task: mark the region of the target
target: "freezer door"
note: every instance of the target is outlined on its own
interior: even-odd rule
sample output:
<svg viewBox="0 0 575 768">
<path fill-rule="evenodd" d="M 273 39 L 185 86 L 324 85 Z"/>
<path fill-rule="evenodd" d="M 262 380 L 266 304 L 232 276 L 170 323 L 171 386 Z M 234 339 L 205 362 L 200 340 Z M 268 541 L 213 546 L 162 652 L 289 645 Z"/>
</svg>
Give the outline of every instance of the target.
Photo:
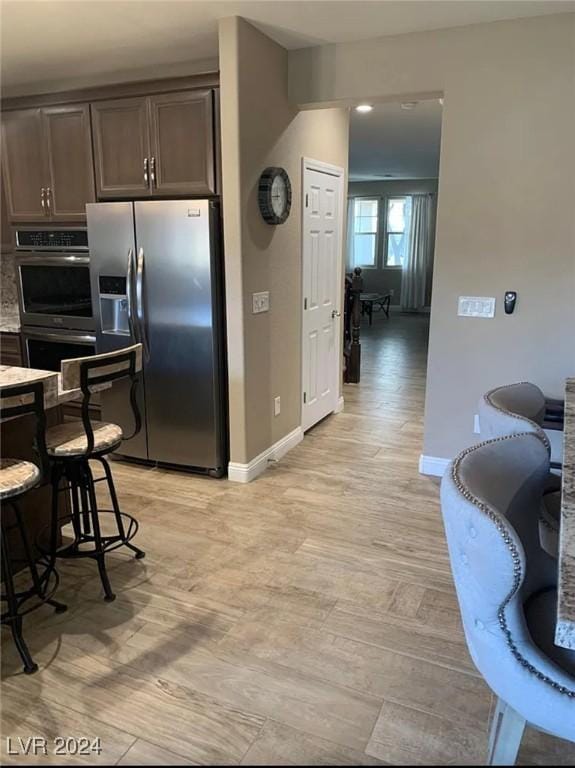
<svg viewBox="0 0 575 768">
<path fill-rule="evenodd" d="M 90 261 L 90 274 L 93 310 L 96 322 L 96 353 L 105 353 L 125 347 L 139 340 L 136 334 L 137 328 L 132 300 L 131 312 L 134 321 L 124 325 L 113 322 L 114 315 L 107 312 L 108 308 L 116 306 L 116 301 L 122 298 L 122 290 L 126 290 L 126 302 L 133 297 L 135 285 L 136 254 L 133 204 L 126 202 L 86 204 Z M 120 380 L 109 390 L 102 393 L 102 420 L 120 425 L 127 436 L 133 431 L 134 423 L 129 396 L 130 381 Z M 146 407 L 143 374 L 139 375 L 138 400 L 143 426 L 137 436 L 122 443 L 118 453 L 132 458 L 147 459 Z M 131 286 L 129 281 L 131 272 Z"/>
<path fill-rule="evenodd" d="M 144 201 L 135 203 L 137 262 L 137 279 L 136 290 L 139 324 L 148 354 L 146 365 L 146 395 L 148 422 L 148 451 L 151 460 L 206 469 L 222 467 L 221 425 L 222 407 L 220 366 L 218 344 L 218 296 L 214 271 L 215 251 L 210 229 L 211 204 L 203 199 L 176 201 Z"/>
</svg>

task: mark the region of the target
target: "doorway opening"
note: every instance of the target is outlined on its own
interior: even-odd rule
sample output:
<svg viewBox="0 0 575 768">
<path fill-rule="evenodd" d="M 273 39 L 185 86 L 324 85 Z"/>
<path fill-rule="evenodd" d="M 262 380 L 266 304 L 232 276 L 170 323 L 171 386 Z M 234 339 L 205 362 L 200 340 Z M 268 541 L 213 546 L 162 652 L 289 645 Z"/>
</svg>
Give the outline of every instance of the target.
<svg viewBox="0 0 575 768">
<path fill-rule="evenodd" d="M 361 109 L 352 109 L 350 120 L 349 175 L 347 204 L 346 285 L 348 290 L 346 328 L 348 336 L 359 336 L 361 347 L 361 369 L 347 381 L 359 381 L 361 389 L 373 391 L 374 398 L 363 399 L 364 405 L 384 402 L 409 409 L 422 420 L 424 400 L 433 272 L 443 99 L 434 98 L 426 100 L 366 105 Z M 359 309 L 355 314 L 355 330 L 352 308 L 354 299 Z"/>
</svg>

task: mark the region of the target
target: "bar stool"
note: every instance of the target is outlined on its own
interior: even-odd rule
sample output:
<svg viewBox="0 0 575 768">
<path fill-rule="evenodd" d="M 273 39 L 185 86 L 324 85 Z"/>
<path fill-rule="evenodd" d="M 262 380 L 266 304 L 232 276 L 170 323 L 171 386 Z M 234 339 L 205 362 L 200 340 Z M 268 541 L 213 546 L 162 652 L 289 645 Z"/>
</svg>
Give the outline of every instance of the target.
<svg viewBox="0 0 575 768">
<path fill-rule="evenodd" d="M 528 382 L 500 386 L 489 391 L 479 401 L 479 416 L 481 435 L 491 439 L 509 435 L 529 432 L 536 434 L 546 447 L 550 458 L 550 467 L 558 471 L 562 467 L 561 463 L 551 461 L 551 444 L 543 429 L 548 402 L 539 387 Z M 539 519 L 540 543 L 544 550 L 557 559 L 560 523 L 561 476 L 550 472 L 546 480 Z"/>
<path fill-rule="evenodd" d="M 106 602 L 115 600 L 106 568 L 105 555 L 111 551 L 123 546 L 133 551 L 137 559 L 144 558 L 145 552 L 130 543 L 140 526 L 134 517 L 120 510 L 111 470 L 105 456 L 118 448 L 123 439 L 130 439 L 140 431 L 142 424 L 136 396 L 138 381 L 137 374 L 142 368 L 142 344 L 138 344 L 111 353 L 62 361 L 62 385 L 64 389 L 80 389 L 82 393 L 81 421 L 68 422 L 48 429 L 46 433 L 47 452 L 52 461 L 53 508 L 57 509 L 59 492 L 71 492 L 71 522 L 74 535 L 72 543 L 66 544 L 55 551 L 56 557 L 73 559 L 91 558 L 96 560 Z M 115 424 L 91 420 L 89 414 L 90 399 L 94 390 L 127 377 L 130 381 L 130 401 L 134 422 L 134 432 L 128 437 L 124 437 L 121 427 Z M 99 508 L 94 484 L 106 480 L 112 506 L 112 510 Z M 112 516 L 115 526 L 112 534 L 102 534 L 100 517 L 105 514 Z M 99 461 L 104 470 L 104 477 L 95 480 L 90 465 L 91 460 Z M 64 488 L 60 488 L 62 478 L 68 482 Z"/>
<path fill-rule="evenodd" d="M 38 486 L 47 469 L 45 434 L 44 390 L 42 381 L 28 384 L 0 387 L 0 411 L 2 421 L 16 417 L 34 415 L 36 424 L 36 447 L 40 466 L 30 461 L 8 458 L 0 458 L 0 500 L 2 504 L 1 547 L 1 571 L 5 591 L 0 598 L 7 603 L 7 610 L 1 614 L 1 623 L 10 626 L 14 641 L 23 663 L 25 673 L 32 674 L 39 668 L 32 658 L 23 636 L 23 616 L 38 608 L 45 603 L 55 608 L 56 613 L 67 611 L 67 606 L 52 599 L 59 583 L 54 558 L 35 558 L 18 503 L 26 492 Z M 14 577 L 16 563 L 21 563 L 30 574 L 31 584 L 17 590 Z M 23 557 L 16 557 L 11 550 L 9 541 L 11 531 L 17 532 Z M 52 543 L 56 544 L 58 532 L 58 513 L 57 506 L 52 512 L 50 526 Z M 6 506 L 13 510 L 11 525 L 6 518 Z"/>
</svg>

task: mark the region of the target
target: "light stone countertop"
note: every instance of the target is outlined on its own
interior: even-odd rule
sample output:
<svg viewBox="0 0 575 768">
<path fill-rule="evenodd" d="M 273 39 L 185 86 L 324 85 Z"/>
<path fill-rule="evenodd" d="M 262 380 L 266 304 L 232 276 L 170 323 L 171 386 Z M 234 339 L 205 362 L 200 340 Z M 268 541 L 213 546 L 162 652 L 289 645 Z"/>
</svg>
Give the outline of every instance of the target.
<svg viewBox="0 0 575 768">
<path fill-rule="evenodd" d="M 0 365 L 0 387 L 4 386 L 29 383 L 41 380 L 44 384 L 44 394 L 45 408 L 48 409 L 82 397 L 81 389 L 62 390 L 61 373 L 14 366 Z M 92 387 L 93 392 L 109 388 L 110 383 Z"/>
<path fill-rule="evenodd" d="M 555 641 L 557 645 L 575 650 L 575 378 L 567 379 L 565 394 L 565 415 L 561 518 L 559 549 L 559 574 L 557 619 Z"/>
</svg>

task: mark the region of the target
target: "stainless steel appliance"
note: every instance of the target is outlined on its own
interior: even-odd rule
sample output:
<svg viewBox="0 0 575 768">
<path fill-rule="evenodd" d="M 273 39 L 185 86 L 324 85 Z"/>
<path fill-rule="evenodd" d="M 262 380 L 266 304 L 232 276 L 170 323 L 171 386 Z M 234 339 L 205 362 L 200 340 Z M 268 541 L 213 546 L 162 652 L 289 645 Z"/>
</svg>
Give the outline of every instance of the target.
<svg viewBox="0 0 575 768">
<path fill-rule="evenodd" d="M 22 327 L 41 327 L 93 331 L 95 324 L 92 309 L 89 262 L 86 228 L 67 229 L 19 229 L 16 233 L 17 252 L 16 260 L 18 296 Z"/>
<path fill-rule="evenodd" d="M 22 329 L 22 333 L 25 365 L 34 369 L 60 371 L 60 363 L 64 359 L 87 356 L 95 353 L 96 347 L 96 338 L 93 334 L 62 330 L 52 331 L 48 329 L 26 327 Z"/>
<path fill-rule="evenodd" d="M 121 454 L 153 462 L 186 466 L 220 477 L 224 472 L 227 454 L 223 294 L 220 246 L 219 208 L 216 202 L 205 200 L 178 200 L 87 204 L 92 300 L 96 321 L 96 352 L 108 352 L 141 340 L 146 354 L 139 395 L 144 427 L 135 438 L 122 444 Z M 118 386 L 102 394 L 102 418 L 131 429 L 127 394 Z"/>
</svg>

